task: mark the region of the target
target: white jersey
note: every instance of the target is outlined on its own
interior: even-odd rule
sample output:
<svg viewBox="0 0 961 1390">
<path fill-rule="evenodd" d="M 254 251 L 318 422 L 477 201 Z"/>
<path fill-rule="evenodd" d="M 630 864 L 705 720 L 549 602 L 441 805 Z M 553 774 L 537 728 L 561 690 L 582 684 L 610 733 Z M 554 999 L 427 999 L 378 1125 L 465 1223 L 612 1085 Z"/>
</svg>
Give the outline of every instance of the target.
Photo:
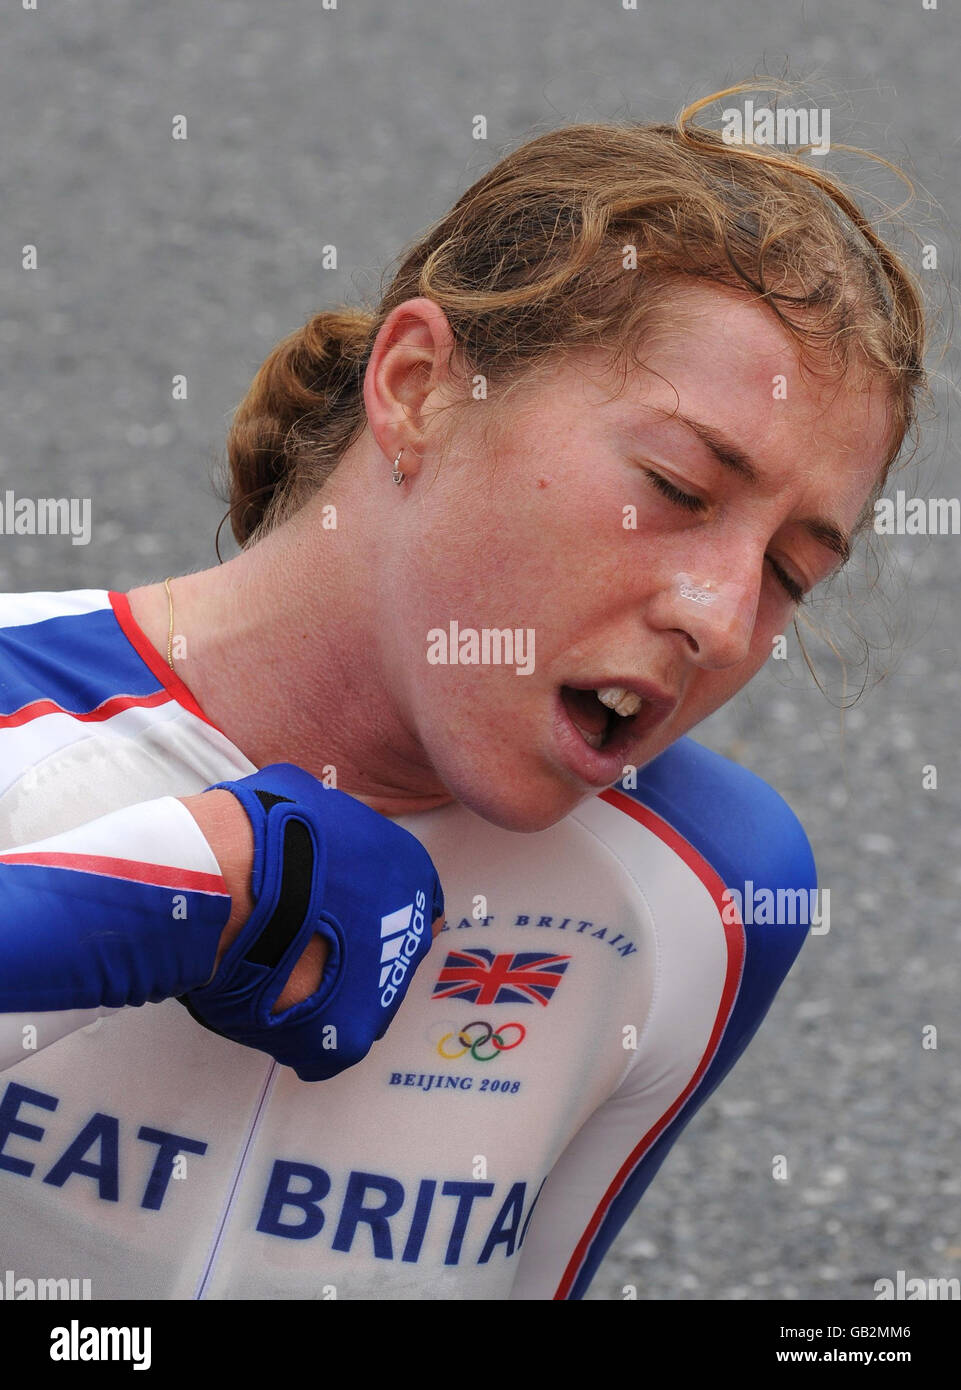
<svg viewBox="0 0 961 1390">
<path fill-rule="evenodd" d="M 201 1027 L 176 999 L 134 1008 L 6 1014 L 0 1023 L 0 1267 L 24 1278 L 88 1278 L 93 1299 L 311 1298 L 578 1299 L 679 1132 L 747 1046 L 800 947 L 806 927 L 743 923 L 724 888 L 810 890 L 815 874 L 805 834 L 784 802 L 758 778 L 685 737 L 638 775 L 637 783 L 593 795 L 552 828 L 527 835 L 494 827 L 458 804 L 398 819 L 430 852 L 444 889 L 448 923 L 417 972 L 392 1027 L 362 1062 L 331 1080 L 306 1084 L 292 1070 Z M 71 864 L 94 875 L 121 861 L 148 883 L 174 868 L 212 898 L 226 891 L 212 852 L 189 812 L 176 799 L 257 770 L 210 721 L 138 629 L 122 593 L 86 591 L 0 595 L 0 866 Z"/>
</svg>

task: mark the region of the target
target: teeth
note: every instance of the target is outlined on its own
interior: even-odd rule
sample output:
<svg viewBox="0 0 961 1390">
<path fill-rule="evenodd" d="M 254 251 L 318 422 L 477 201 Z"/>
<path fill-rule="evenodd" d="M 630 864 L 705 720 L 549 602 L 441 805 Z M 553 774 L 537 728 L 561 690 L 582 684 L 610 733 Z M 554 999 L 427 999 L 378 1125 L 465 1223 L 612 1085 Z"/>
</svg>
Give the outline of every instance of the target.
<svg viewBox="0 0 961 1390">
<path fill-rule="evenodd" d="M 584 739 L 592 748 L 599 749 L 602 747 L 604 739 L 604 733 L 593 733 L 582 729 L 579 725 L 575 725 L 578 729 Z"/>
<path fill-rule="evenodd" d="M 622 717 L 629 717 L 637 713 L 643 702 L 642 697 L 621 687 L 606 687 L 595 691 L 599 701 Z"/>
</svg>

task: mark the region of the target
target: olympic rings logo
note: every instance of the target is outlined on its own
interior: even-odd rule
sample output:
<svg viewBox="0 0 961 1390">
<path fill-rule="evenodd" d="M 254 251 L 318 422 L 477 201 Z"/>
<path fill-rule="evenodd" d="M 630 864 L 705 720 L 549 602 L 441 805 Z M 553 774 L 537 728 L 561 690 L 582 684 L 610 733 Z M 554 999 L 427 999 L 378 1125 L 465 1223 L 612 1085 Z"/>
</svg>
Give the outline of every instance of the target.
<svg viewBox="0 0 961 1390">
<path fill-rule="evenodd" d="M 456 1034 L 448 1032 L 437 1044 L 437 1052 L 447 1060 L 457 1060 L 468 1052 L 478 1061 L 485 1062 L 493 1060 L 501 1052 L 515 1048 L 524 1040 L 526 1033 L 524 1026 L 516 1022 L 502 1024 L 496 1032 L 491 1024 L 479 1020 L 468 1024 Z M 445 1050 L 445 1046 L 455 1037 L 461 1048 L 457 1051 Z M 489 1045 L 493 1050 L 486 1053 L 479 1050 Z M 513 1040 L 508 1040 L 506 1035 L 512 1036 Z M 517 1034 L 514 1038 L 511 1030 Z"/>
</svg>

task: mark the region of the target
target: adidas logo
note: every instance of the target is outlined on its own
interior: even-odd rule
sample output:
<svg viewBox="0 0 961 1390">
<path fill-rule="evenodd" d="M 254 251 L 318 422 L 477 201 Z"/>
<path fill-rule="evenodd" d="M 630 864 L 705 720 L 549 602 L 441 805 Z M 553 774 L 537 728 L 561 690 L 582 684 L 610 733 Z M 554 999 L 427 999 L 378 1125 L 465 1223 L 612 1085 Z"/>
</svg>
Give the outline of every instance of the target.
<svg viewBox="0 0 961 1390">
<path fill-rule="evenodd" d="M 418 891 L 414 902 L 381 918 L 381 935 L 380 975 L 379 983 L 381 1007 L 386 1008 L 393 1002 L 408 973 L 411 960 L 416 954 L 424 934 L 426 897 L 423 891 Z"/>
</svg>

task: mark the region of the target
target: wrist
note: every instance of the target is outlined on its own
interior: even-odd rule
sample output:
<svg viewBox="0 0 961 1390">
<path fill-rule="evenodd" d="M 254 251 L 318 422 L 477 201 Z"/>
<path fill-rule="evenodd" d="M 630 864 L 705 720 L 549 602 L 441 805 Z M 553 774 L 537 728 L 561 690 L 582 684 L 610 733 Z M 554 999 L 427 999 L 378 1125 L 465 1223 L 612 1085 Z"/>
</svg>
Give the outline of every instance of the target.
<svg viewBox="0 0 961 1390">
<path fill-rule="evenodd" d="M 179 799 L 193 816 L 217 860 L 231 903 L 230 915 L 221 935 L 214 967 L 214 974 L 225 952 L 236 938 L 253 910 L 254 904 L 251 892 L 251 881 L 254 853 L 254 836 L 248 816 L 235 796 L 224 788 Z"/>
</svg>

